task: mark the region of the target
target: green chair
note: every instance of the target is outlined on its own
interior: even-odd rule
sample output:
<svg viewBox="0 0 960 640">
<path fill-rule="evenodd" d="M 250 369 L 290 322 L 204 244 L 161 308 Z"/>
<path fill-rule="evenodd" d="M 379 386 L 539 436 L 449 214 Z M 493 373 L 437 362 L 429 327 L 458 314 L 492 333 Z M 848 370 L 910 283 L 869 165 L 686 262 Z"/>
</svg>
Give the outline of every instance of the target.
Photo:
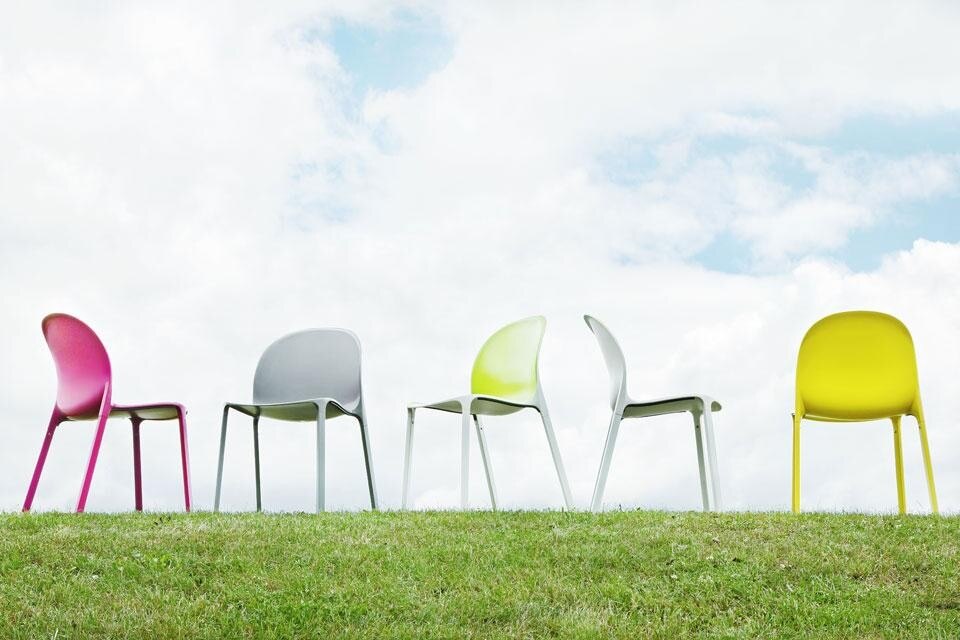
<svg viewBox="0 0 960 640">
<path fill-rule="evenodd" d="M 570 490 L 538 376 L 538 358 L 546 321 L 541 315 L 511 323 L 492 335 L 481 348 L 473 367 L 470 394 L 434 403 L 416 403 L 407 405 L 407 427 L 402 494 L 402 508 L 406 509 L 410 485 L 415 411 L 419 409 L 430 409 L 461 414 L 461 465 L 460 486 L 461 508 L 468 508 L 469 453 L 470 447 L 470 422 L 474 422 L 493 510 L 497 510 L 497 493 L 480 416 L 498 416 L 511 414 L 527 408 L 534 409 L 540 413 L 567 509 L 572 508 Z"/>
</svg>

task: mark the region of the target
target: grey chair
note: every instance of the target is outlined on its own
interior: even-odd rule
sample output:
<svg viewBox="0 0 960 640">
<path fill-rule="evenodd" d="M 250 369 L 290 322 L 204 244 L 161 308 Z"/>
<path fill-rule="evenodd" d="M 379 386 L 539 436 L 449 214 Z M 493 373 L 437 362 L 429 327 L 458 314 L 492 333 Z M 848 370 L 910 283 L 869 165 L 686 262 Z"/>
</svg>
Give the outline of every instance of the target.
<svg viewBox="0 0 960 640">
<path fill-rule="evenodd" d="M 261 510 L 261 492 L 259 446 L 259 419 L 263 417 L 286 421 L 316 421 L 316 509 L 318 513 L 325 510 L 325 421 L 330 418 L 349 416 L 358 419 L 364 455 L 371 508 L 376 509 L 378 503 L 374 477 L 370 442 L 363 402 L 360 343 L 356 335 L 347 330 L 329 328 L 304 330 L 284 336 L 269 346 L 260 358 L 254 378 L 252 403 L 226 403 L 223 411 L 214 510 L 219 512 L 226 435 L 229 411 L 232 409 L 253 418 L 254 454 L 257 511 Z"/>
</svg>

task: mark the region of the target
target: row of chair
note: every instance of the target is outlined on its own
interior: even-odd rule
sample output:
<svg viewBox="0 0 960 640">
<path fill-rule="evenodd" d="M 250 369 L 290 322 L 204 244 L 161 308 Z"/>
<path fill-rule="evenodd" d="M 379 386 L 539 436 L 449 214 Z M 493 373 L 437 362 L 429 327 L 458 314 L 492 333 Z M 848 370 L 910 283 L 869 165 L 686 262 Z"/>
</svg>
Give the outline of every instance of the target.
<svg viewBox="0 0 960 640">
<path fill-rule="evenodd" d="M 904 414 L 917 418 L 932 509 L 937 513 L 937 501 L 919 389 L 914 346 L 907 328 L 892 316 L 875 312 L 856 311 L 831 315 L 814 325 L 803 339 L 798 359 L 793 448 L 793 512 L 800 509 L 800 420 L 839 422 L 891 419 L 894 429 L 899 512 L 906 512 L 900 426 Z M 219 511 L 228 420 L 231 409 L 253 419 L 256 508 L 261 509 L 259 422 L 261 417 L 289 421 L 307 421 L 316 423 L 316 511 L 325 509 L 325 420 L 348 415 L 359 422 L 371 508 L 379 507 L 362 389 L 360 343 L 354 333 L 343 329 L 313 329 L 287 335 L 268 346 L 257 365 L 251 402 L 225 404 L 222 415 L 214 509 Z M 471 422 L 476 433 L 492 507 L 497 509 L 498 497 L 481 417 L 506 415 L 530 408 L 540 414 L 566 507 L 574 508 L 569 486 L 539 378 L 538 361 L 546 320 L 540 315 L 508 324 L 486 340 L 473 365 L 470 394 L 435 402 L 408 404 L 401 507 L 407 506 L 412 469 L 414 425 L 416 410 L 433 410 L 461 414 L 460 507 L 467 508 Z M 59 392 L 23 506 L 24 511 L 30 510 L 55 429 L 65 421 L 98 420 L 93 443 L 75 510 L 84 511 L 107 419 L 118 416 L 131 420 L 133 435 L 135 509 L 142 510 L 140 426 L 144 420 L 178 420 L 185 510 L 192 509 L 185 410 L 179 403 L 119 405 L 112 402 L 112 376 L 109 358 L 99 338 L 85 323 L 67 314 L 52 314 L 43 319 L 42 328 L 57 368 Z M 704 511 L 721 509 L 713 415 L 722 405 L 708 396 L 698 395 L 639 401 L 627 395 L 625 356 L 611 332 L 594 317 L 583 316 L 600 347 L 610 378 L 609 397 L 612 413 L 591 502 L 593 511 L 600 507 L 621 420 L 687 412 L 693 419 Z"/>
</svg>

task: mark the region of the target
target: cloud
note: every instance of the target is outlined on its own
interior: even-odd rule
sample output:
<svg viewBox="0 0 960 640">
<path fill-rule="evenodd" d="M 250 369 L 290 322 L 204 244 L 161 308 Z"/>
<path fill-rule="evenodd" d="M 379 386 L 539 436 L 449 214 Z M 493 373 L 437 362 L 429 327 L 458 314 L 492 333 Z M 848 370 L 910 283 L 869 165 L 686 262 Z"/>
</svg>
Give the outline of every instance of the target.
<svg viewBox="0 0 960 640">
<path fill-rule="evenodd" d="M 542 312 L 550 319 L 540 370 L 578 503 L 589 497 L 606 427 L 605 371 L 580 314 L 592 312 L 610 325 L 627 350 L 632 393 L 639 397 L 703 391 L 723 401 L 718 443 L 726 502 L 734 508 L 782 508 L 787 500 L 793 358 L 804 330 L 821 315 L 851 306 L 886 309 L 902 317 L 915 332 L 943 508 L 959 509 L 950 381 L 959 354 L 954 337 L 959 246 L 921 241 L 864 274 L 817 255 L 901 207 L 956 189 L 957 158 L 943 152 L 892 157 L 824 147 L 808 136 L 838 127 L 848 115 L 885 110 L 911 118 L 958 109 L 951 57 L 955 11 L 947 5 L 773 9 L 759 3 L 737 12 L 687 5 L 651 9 L 464 5 L 402 5 L 397 11 L 431 11 L 450 32 L 451 52 L 419 86 L 369 91 L 357 107 L 350 70 L 329 42 L 329 25 L 337 21 L 388 29 L 394 5 L 197 7 L 173 3 L 160 8 L 23 9 L 0 24 L 0 277 L 4 364 L 0 369 L 0 398 L 5 408 L 0 507 L 16 509 L 26 486 L 54 393 L 54 373 L 38 329 L 43 314 L 59 309 L 85 318 L 104 338 L 113 358 L 118 402 L 176 398 L 188 406 L 197 505 L 211 506 L 221 403 L 248 398 L 257 357 L 276 336 L 308 326 L 350 326 L 363 340 L 374 455 L 385 505 L 397 506 L 405 401 L 464 393 L 473 356 L 487 334 L 511 319 Z M 890 509 L 895 502 L 888 428 L 811 428 L 805 438 L 806 505 L 823 508 Z M 625 426 L 606 495 L 611 503 L 697 508 L 693 433 L 681 417 Z M 487 422 L 503 503 L 513 507 L 561 505 L 541 426 L 524 414 Z M 302 424 L 265 423 L 262 429 L 264 503 L 272 509 L 312 508 L 312 429 Z M 418 418 L 414 495 L 418 505 L 456 505 L 458 423 L 449 416 Z M 70 424 L 58 432 L 36 503 L 39 508 L 71 508 L 89 445 L 91 424 Z M 89 502 L 91 509 L 128 509 L 132 503 L 129 430 L 120 421 L 110 425 Z M 330 423 L 329 506 L 359 509 L 365 502 L 359 438 L 352 423 Z M 146 505 L 158 509 L 179 508 L 174 428 L 156 423 L 144 433 Z M 238 419 L 229 432 L 224 502 L 229 509 L 252 507 L 252 445 L 249 425 Z M 696 254 L 725 233 L 737 234 L 751 257 L 747 273 L 721 274 L 697 265 Z M 924 507 L 919 455 L 909 435 L 905 440 L 911 507 Z M 612 148 L 626 163 L 618 180 L 605 169 Z M 474 472 L 472 493 L 482 505 L 483 483 Z"/>
</svg>

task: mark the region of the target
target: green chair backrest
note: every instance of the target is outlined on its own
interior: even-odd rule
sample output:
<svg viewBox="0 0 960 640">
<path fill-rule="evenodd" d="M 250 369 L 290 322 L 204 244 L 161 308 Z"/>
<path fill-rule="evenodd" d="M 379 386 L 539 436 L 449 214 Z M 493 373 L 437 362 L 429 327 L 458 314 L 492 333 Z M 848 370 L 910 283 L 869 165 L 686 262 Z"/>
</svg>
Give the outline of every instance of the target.
<svg viewBox="0 0 960 640">
<path fill-rule="evenodd" d="M 496 332 L 485 342 L 478 354 L 473 367 L 471 381 L 471 393 L 498 397 L 523 403 L 533 403 L 538 397 L 539 386 L 538 369 L 538 358 L 547 320 L 541 316 L 534 316 L 507 325 Z"/>
</svg>

